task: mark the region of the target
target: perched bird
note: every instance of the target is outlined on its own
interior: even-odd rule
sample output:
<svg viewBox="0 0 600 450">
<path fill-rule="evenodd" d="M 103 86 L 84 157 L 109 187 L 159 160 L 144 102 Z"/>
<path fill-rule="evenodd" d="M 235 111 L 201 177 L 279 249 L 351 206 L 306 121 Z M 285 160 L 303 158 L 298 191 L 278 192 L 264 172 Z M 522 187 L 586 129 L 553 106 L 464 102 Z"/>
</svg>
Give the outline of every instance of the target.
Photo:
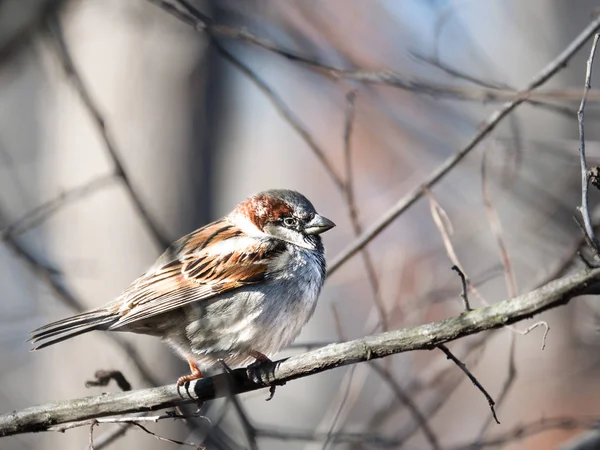
<svg viewBox="0 0 600 450">
<path fill-rule="evenodd" d="M 230 214 L 197 230 L 173 243 L 147 272 L 137 279 L 114 301 L 102 307 L 46 325 L 33 331 L 30 341 L 38 344 L 33 351 L 94 330 L 132 332 L 160 337 L 189 363 L 191 374 L 177 379 L 178 386 L 202 377 L 199 367 L 210 366 L 221 360 L 232 366 L 241 366 L 251 362 L 265 360 L 294 340 L 313 313 L 326 275 L 324 249 L 320 234 L 336 226 L 333 222 L 317 213 L 309 200 L 298 192 L 287 190 L 268 190 L 253 196 L 236 206 Z"/>
</svg>

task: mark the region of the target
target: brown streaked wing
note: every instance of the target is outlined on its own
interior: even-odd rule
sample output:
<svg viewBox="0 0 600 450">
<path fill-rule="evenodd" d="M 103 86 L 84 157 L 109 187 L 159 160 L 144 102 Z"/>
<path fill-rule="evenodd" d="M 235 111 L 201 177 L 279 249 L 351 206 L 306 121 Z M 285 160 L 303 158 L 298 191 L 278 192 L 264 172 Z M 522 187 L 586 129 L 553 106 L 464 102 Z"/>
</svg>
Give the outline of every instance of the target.
<svg viewBox="0 0 600 450">
<path fill-rule="evenodd" d="M 141 320 L 179 308 L 191 303 L 208 299 L 225 292 L 250 284 L 264 280 L 268 270 L 268 261 L 285 249 L 285 244 L 277 240 L 262 240 L 243 237 L 241 231 L 230 223 L 221 220 L 195 232 L 179 241 L 181 252 L 178 259 L 167 261 L 163 259 L 163 266 L 141 277 L 123 294 L 121 305 L 129 303 L 130 309 L 123 311 L 123 316 L 110 329 L 115 329 L 136 321 Z M 245 248 L 219 255 L 211 254 L 207 250 L 211 245 L 231 238 L 239 238 L 239 245 L 245 244 Z"/>
</svg>

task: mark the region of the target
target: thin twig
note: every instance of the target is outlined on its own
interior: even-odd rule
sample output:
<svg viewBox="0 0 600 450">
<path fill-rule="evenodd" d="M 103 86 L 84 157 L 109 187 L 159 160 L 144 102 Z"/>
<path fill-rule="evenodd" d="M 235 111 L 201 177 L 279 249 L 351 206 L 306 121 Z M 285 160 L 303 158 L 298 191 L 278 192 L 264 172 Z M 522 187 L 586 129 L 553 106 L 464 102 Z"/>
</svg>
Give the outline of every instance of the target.
<svg viewBox="0 0 600 450">
<path fill-rule="evenodd" d="M 447 358 L 443 355 L 446 368 L 447 371 L 439 382 L 430 383 L 428 392 L 433 390 L 433 395 L 427 396 L 421 408 L 422 413 L 431 420 L 450 399 L 452 392 L 455 392 L 464 380 L 463 374 L 455 371 L 453 366 L 447 364 Z M 419 429 L 418 423 L 414 422 L 405 424 L 394 437 L 401 445 L 407 442 Z M 471 364 L 477 365 L 483 355 L 484 343 L 488 340 L 484 338 L 480 340 L 478 344 L 471 348 L 478 351 L 472 359 Z"/>
<path fill-rule="evenodd" d="M 445 392 L 447 392 L 439 386 L 446 386 L 445 381 L 453 376 L 455 372 L 454 368 L 447 364 L 447 358 L 443 355 L 439 354 L 427 367 L 415 374 L 407 381 L 404 389 L 408 392 L 411 397 L 416 397 L 419 393 L 433 389 L 439 390 Z M 367 424 L 366 429 L 382 429 L 387 422 L 391 421 L 398 409 L 398 402 L 389 400 L 391 401 L 374 413 Z M 482 333 L 470 339 L 461 342 L 462 345 L 457 344 L 458 350 L 454 352 L 462 359 L 469 358 L 474 351 L 481 349 L 493 333 Z M 449 395 L 441 395 L 441 397 L 432 401 L 436 404 L 429 403 L 425 411 L 426 416 L 430 417 L 442 405 L 447 401 Z M 407 440 L 418 429 L 415 421 L 406 425 L 401 433 Z M 461 376 L 453 379 L 457 382 L 451 384 L 453 386 L 448 388 L 448 392 L 452 392 L 463 379 L 465 378 Z"/>
<path fill-rule="evenodd" d="M 528 327 L 527 329 L 523 330 L 522 334 L 525 335 L 529 334 L 529 333 L 540 326 L 544 326 L 544 332 L 542 336 L 541 345 L 541 351 L 545 350 L 546 344 L 547 335 L 548 335 L 550 328 L 547 322 L 545 321 L 539 321 Z"/>
<path fill-rule="evenodd" d="M 591 81 L 593 62 L 600 34 L 596 34 L 593 41 L 586 67 L 585 84 L 580 106 L 577 114 L 579 133 L 579 151 L 581 167 L 582 189 L 582 196 L 581 205 L 577 208 L 582 218 L 586 236 L 594 252 L 597 259 L 600 259 L 600 244 L 595 234 L 591 221 L 589 206 L 588 191 L 590 175 L 587 165 L 585 150 L 584 117 L 584 112 L 588 93 L 591 87 Z"/>
<path fill-rule="evenodd" d="M 441 235 L 447 255 L 451 261 L 465 276 L 465 285 L 470 293 L 474 295 L 482 304 L 486 305 L 490 304 L 480 293 L 476 287 L 472 284 L 466 276 L 453 245 L 450 235 L 452 232 L 452 228 L 450 220 L 447 214 L 435 199 L 429 190 L 426 190 L 425 194 L 429 199 L 431 212 L 435 223 Z M 512 326 L 506 326 L 512 333 L 526 334 Z M 506 277 L 506 269 L 503 265 L 503 270 Z"/>
<path fill-rule="evenodd" d="M 59 59 L 66 75 L 79 95 L 85 107 L 88 111 L 99 133 L 103 140 L 108 154 L 114 166 L 115 173 L 122 181 L 137 212 L 150 232 L 156 243 L 161 249 L 168 247 L 170 241 L 158 227 L 143 202 L 139 193 L 132 183 L 130 176 L 121 161 L 120 154 L 108 129 L 105 119 L 91 96 L 76 67 L 64 38 L 61 25 L 57 16 L 50 16 L 47 21 L 47 26 Z"/>
<path fill-rule="evenodd" d="M 112 417 L 108 417 L 93 419 L 96 425 L 105 424 L 123 424 L 146 423 L 156 423 L 160 421 L 167 420 L 186 419 L 190 417 L 201 417 L 197 415 L 189 416 L 180 414 L 173 412 L 169 412 L 163 414 L 151 416 L 142 415 L 136 416 Z M 70 429 L 78 428 L 89 424 L 90 420 L 85 420 L 83 421 L 76 421 L 48 427 L 48 431 L 64 432 Z"/>
<path fill-rule="evenodd" d="M 516 333 L 510 333 L 509 336 L 510 341 L 509 348 L 508 365 L 507 374 L 500 393 L 497 397 L 497 400 L 495 406 L 499 409 L 508 395 L 517 377 L 516 358 Z M 492 417 L 488 416 L 481 427 L 478 433 L 477 441 L 481 441 L 494 420 Z"/>
<path fill-rule="evenodd" d="M 91 420 L 90 422 L 89 441 L 89 450 L 94 450 L 93 433 L 94 426 L 97 425 L 97 421 L 95 420 Z"/>
<path fill-rule="evenodd" d="M 498 424 L 500 423 L 496 415 L 495 408 L 494 409 L 495 402 L 485 389 L 472 373 L 468 369 L 465 364 L 456 357 L 451 352 L 445 345 L 442 344 L 437 347 L 441 350 L 446 354 L 447 358 L 453 361 L 467 376 L 476 387 L 482 392 L 486 399 L 488 403 L 492 413 L 494 419 Z"/>
<path fill-rule="evenodd" d="M 158 440 L 172 443 L 177 444 L 182 446 L 186 446 L 195 448 L 198 450 L 206 450 L 205 446 L 198 445 L 192 442 L 186 442 L 173 439 L 164 437 L 157 434 L 151 431 L 139 423 L 133 421 L 133 425 L 136 426 L 144 431 L 148 434 L 154 437 Z"/>
<path fill-rule="evenodd" d="M 430 211 L 443 242 L 446 253 L 453 265 L 451 269 L 457 272 L 461 278 L 462 290 L 461 298 L 463 301 L 463 306 L 467 312 L 472 309 L 467 296 L 467 290 L 476 296 L 484 305 L 490 304 L 483 298 L 474 285 L 471 284 L 463 269 L 456 252 L 450 236 L 453 232 L 452 224 L 447 213 L 435 199 L 430 191 L 426 188 L 425 194 L 428 198 L 430 205 Z"/>
<path fill-rule="evenodd" d="M 427 176 L 424 182 L 403 197 L 368 228 L 346 248 L 330 263 L 328 273 L 332 274 L 337 270 L 348 260 L 375 238 L 401 214 L 409 208 L 424 195 L 426 189 L 430 189 L 442 179 L 468 154 L 495 129 L 497 125 L 525 100 L 526 96 L 533 90 L 542 85 L 563 68 L 571 58 L 600 27 L 600 16 L 594 19 L 564 50 L 538 73 L 520 94 L 505 104 L 485 121 L 465 147 L 452 156 Z"/>
<path fill-rule="evenodd" d="M 467 291 L 468 281 L 465 275 L 458 265 L 454 265 L 450 268 L 457 272 L 461 280 L 462 290 L 460 296 L 462 300 L 465 311 L 473 310 L 472 309 L 469 302 L 468 297 Z"/>
</svg>

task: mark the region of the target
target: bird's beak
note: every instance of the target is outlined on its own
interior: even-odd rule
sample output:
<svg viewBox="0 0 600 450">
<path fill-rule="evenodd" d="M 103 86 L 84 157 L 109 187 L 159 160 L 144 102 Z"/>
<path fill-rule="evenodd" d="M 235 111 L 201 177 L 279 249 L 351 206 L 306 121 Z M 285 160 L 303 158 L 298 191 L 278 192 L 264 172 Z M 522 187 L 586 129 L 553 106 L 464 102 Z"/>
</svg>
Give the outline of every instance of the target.
<svg viewBox="0 0 600 450">
<path fill-rule="evenodd" d="M 316 214 L 311 221 L 307 223 L 305 229 L 305 233 L 312 235 L 317 235 L 329 230 L 336 226 L 334 222 L 322 216 Z"/>
</svg>

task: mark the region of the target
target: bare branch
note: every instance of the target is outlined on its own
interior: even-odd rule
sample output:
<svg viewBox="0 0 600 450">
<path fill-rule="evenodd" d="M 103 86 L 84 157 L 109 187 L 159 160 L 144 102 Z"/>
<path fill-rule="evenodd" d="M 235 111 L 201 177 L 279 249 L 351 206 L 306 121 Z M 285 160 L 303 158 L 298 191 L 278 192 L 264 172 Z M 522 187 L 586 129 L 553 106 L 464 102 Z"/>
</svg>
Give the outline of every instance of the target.
<svg viewBox="0 0 600 450">
<path fill-rule="evenodd" d="M 91 420 L 90 422 L 89 441 L 89 450 L 94 450 L 93 433 L 94 426 L 98 425 L 96 420 Z"/>
<path fill-rule="evenodd" d="M 590 179 L 590 171 L 588 170 L 585 152 L 584 114 L 587 97 L 591 86 L 591 81 L 593 62 L 598 41 L 600 34 L 596 34 L 593 41 L 586 67 L 586 72 L 584 90 L 579 109 L 577 114 L 579 131 L 579 140 L 580 144 L 579 149 L 581 167 L 582 187 L 581 191 L 582 195 L 581 205 L 577 208 L 582 218 L 586 237 L 594 251 L 596 258 L 600 258 L 600 244 L 595 234 L 591 221 L 589 209 L 588 190 Z"/>
<path fill-rule="evenodd" d="M 85 398 L 38 406 L 0 416 L 0 436 L 48 430 L 52 426 L 64 423 L 114 415 L 161 409 L 184 403 L 210 400 L 227 394 L 216 389 L 217 384 L 226 382 L 223 377 L 232 377 L 233 392 L 237 394 L 263 388 L 267 385 L 280 384 L 338 367 L 409 351 L 431 349 L 456 339 L 484 331 L 497 328 L 529 318 L 546 310 L 566 303 L 575 296 L 597 292 L 600 279 L 600 269 L 587 269 L 548 283 L 542 287 L 529 293 L 483 308 L 464 313 L 457 317 L 412 328 L 390 331 L 338 344 L 332 344 L 323 348 L 275 362 L 265 363 L 253 370 L 252 380 L 246 369 L 237 369 L 228 374 L 223 374 L 195 381 L 190 387 L 190 399 L 182 399 L 178 394 L 176 385 Z"/>
<path fill-rule="evenodd" d="M 461 280 L 462 290 L 460 295 L 462 300 L 465 311 L 469 311 L 472 310 L 469 302 L 468 297 L 467 291 L 468 281 L 465 275 L 458 265 L 454 265 L 450 268 L 457 272 Z"/>
<path fill-rule="evenodd" d="M 485 389 L 472 373 L 468 369 L 465 364 L 456 357 L 452 353 L 446 346 L 442 344 L 437 347 L 446 354 L 447 358 L 453 361 L 467 376 L 470 380 L 484 395 L 489 405 L 494 419 L 498 424 L 500 423 L 497 417 L 495 409 L 495 402 Z"/>
<path fill-rule="evenodd" d="M 516 333 L 510 333 L 509 335 L 510 343 L 508 361 L 508 367 L 507 374 L 500 393 L 495 404 L 495 408 L 499 408 L 507 397 L 516 379 L 517 373 L 515 357 L 516 347 Z M 498 421 L 496 417 L 491 418 L 488 416 L 481 427 L 478 433 L 477 441 L 481 441 L 485 435 L 485 434 L 491 425 L 493 420 Z"/>
</svg>

